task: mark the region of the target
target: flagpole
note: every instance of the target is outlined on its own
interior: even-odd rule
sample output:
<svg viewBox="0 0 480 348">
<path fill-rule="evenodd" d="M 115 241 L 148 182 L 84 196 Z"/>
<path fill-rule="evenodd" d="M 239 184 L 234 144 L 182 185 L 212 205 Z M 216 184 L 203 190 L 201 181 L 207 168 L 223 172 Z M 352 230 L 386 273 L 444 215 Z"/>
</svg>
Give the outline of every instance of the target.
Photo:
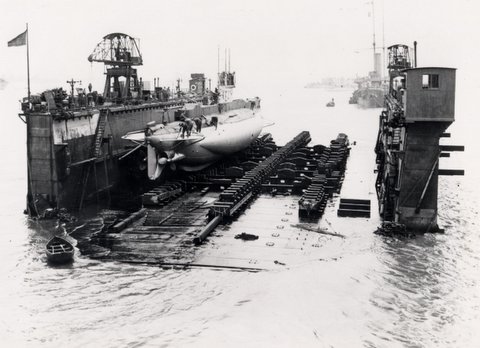
<svg viewBox="0 0 480 348">
<path fill-rule="evenodd" d="M 27 75 L 28 93 L 28 101 L 30 104 L 30 98 L 31 94 L 30 87 L 30 83 L 29 64 L 29 38 L 28 27 L 28 23 L 26 23 L 26 28 L 27 54 Z"/>
</svg>

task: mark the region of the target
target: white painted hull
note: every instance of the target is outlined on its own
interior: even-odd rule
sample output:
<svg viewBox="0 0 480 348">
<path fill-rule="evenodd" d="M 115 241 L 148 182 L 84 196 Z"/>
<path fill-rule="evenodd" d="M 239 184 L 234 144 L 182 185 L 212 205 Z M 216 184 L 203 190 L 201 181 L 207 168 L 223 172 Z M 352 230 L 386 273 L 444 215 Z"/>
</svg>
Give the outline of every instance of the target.
<svg viewBox="0 0 480 348">
<path fill-rule="evenodd" d="M 178 125 L 174 125 L 169 129 L 161 130 L 147 138 L 149 142 L 160 154 L 165 153 L 177 156 L 181 155 L 181 159 L 175 162 L 179 168 L 188 171 L 194 171 L 202 169 L 223 157 L 233 154 L 242 150 L 249 146 L 258 136 L 264 126 L 264 120 L 259 115 L 255 115 L 253 111 L 248 109 L 243 109 L 234 111 L 217 117 L 221 118 L 217 127 L 209 126 L 202 128 L 200 133 L 193 132 L 190 137 L 180 138 Z"/>
</svg>

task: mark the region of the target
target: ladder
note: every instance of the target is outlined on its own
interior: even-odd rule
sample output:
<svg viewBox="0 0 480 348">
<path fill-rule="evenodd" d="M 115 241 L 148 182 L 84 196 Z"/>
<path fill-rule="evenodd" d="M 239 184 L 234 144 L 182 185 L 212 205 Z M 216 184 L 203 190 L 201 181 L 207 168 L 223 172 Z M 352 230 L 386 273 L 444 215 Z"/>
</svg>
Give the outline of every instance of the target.
<svg viewBox="0 0 480 348">
<path fill-rule="evenodd" d="M 105 131 L 107 121 L 107 117 L 110 113 L 110 109 L 102 109 L 100 112 L 99 118 L 96 129 L 94 143 L 91 154 L 94 159 L 95 157 L 95 159 L 99 157 L 103 140 L 103 136 Z"/>
<path fill-rule="evenodd" d="M 101 151 L 102 144 L 108 117 L 110 113 L 110 109 L 101 109 L 95 133 L 93 145 L 90 152 L 91 158 L 91 162 L 83 167 L 82 176 L 82 190 L 78 206 L 78 210 L 82 209 L 90 173 L 93 166 L 95 170 L 95 165 L 96 161 L 100 155 Z M 96 169 L 95 172 L 95 182 L 96 180 Z"/>
</svg>

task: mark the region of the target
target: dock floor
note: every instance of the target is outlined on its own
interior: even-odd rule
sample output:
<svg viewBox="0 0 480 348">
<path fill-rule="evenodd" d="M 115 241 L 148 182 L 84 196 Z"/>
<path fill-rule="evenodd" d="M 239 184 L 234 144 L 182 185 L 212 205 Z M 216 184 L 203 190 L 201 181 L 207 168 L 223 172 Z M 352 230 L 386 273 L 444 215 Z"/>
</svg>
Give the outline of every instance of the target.
<svg viewBox="0 0 480 348">
<path fill-rule="evenodd" d="M 146 215 L 134 224 L 118 233 L 110 232 L 102 236 L 102 244 L 112 251 L 103 258 L 122 262 L 141 263 L 170 267 L 205 267 L 247 270 L 257 270 L 272 269 L 298 262 L 299 259 L 321 257 L 319 250 L 328 240 L 335 239 L 342 240 L 342 235 L 334 236 L 313 231 L 318 228 L 318 220 L 311 221 L 301 220 L 298 215 L 298 195 L 274 196 L 266 194 L 259 195 L 238 217 L 218 226 L 203 245 L 197 246 L 193 245 L 193 238 L 207 223 L 207 212 L 220 192 L 206 193 L 193 192 L 186 194 L 161 209 L 147 209 Z M 258 236 L 257 240 L 244 240 L 234 238 L 242 232 Z M 332 204 L 326 208 L 334 212 L 335 208 Z"/>
<path fill-rule="evenodd" d="M 145 207 L 143 216 L 126 228 L 116 229 L 108 229 L 97 236 L 96 244 L 108 250 L 101 258 L 114 261 L 149 264 L 164 267 L 204 267 L 241 270 L 269 270 L 318 259 L 328 258 L 329 253 L 323 246 L 327 243 L 343 243 L 345 237 L 332 229 L 329 220 L 338 220 L 337 211 L 340 198 L 338 192 L 328 199 L 322 219 L 299 217 L 299 194 L 283 193 L 263 193 L 256 195 L 254 199 L 232 216 L 225 217 L 221 224 L 217 226 L 202 245 L 194 245 L 194 239 L 209 223 L 208 214 L 224 191 L 213 187 L 208 188 L 190 187 L 180 196 L 168 203 Z M 245 232 L 253 237 L 249 241 L 237 237 Z M 357 186 L 350 177 L 347 186 Z"/>
</svg>

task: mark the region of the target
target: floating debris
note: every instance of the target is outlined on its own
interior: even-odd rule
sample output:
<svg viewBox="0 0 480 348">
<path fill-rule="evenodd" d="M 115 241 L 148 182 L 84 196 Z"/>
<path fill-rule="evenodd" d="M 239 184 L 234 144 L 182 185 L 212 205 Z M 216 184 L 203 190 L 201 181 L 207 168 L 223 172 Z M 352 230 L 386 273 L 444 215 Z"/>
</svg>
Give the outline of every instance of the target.
<svg viewBox="0 0 480 348">
<path fill-rule="evenodd" d="M 333 233 L 325 231 L 319 228 L 314 228 L 304 224 L 292 224 L 291 227 L 297 228 L 305 230 L 312 232 L 328 235 L 343 238 L 347 238 L 343 235 L 338 233 Z"/>
<path fill-rule="evenodd" d="M 244 232 L 240 234 L 237 234 L 235 237 L 235 239 L 241 239 L 245 241 L 256 240 L 259 238 L 258 235 L 249 234 Z"/>
<path fill-rule="evenodd" d="M 69 213 L 68 212 L 65 208 L 47 208 L 39 218 L 40 219 L 48 220 L 51 219 L 57 219 L 61 222 L 73 222 L 77 221 L 77 218 Z"/>
<path fill-rule="evenodd" d="M 384 221 L 378 229 L 373 233 L 380 235 L 392 237 L 402 237 L 411 238 L 415 236 L 415 233 L 407 230 L 405 225 L 400 223 L 388 221 Z"/>
</svg>

